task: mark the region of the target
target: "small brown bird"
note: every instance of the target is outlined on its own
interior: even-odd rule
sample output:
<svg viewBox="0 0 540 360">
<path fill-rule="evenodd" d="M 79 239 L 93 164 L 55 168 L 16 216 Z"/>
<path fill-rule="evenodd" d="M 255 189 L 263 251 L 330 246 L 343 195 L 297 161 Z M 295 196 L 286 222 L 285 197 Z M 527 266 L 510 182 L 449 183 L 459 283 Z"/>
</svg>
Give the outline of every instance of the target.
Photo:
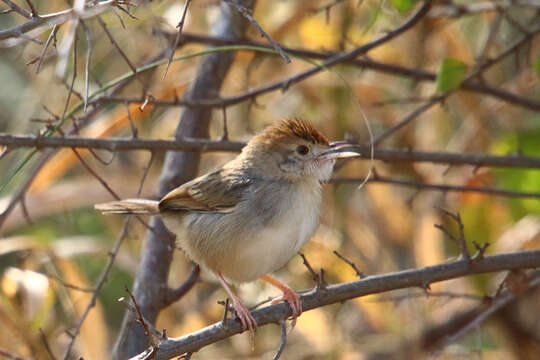
<svg viewBox="0 0 540 360">
<path fill-rule="evenodd" d="M 249 329 L 252 334 L 257 325 L 249 310 L 230 287 L 229 282 L 243 283 L 261 279 L 282 290 L 283 295 L 272 303 L 285 300 L 290 306 L 292 311 L 293 326 L 302 309 L 300 297 L 286 285 L 269 275 L 286 264 L 313 235 L 319 223 L 321 199 L 321 183 L 330 179 L 336 158 L 356 156 L 354 152 L 347 151 L 347 143 L 332 144 L 308 121 L 296 118 L 279 121 L 251 139 L 239 155 L 218 170 L 199 177 L 171 191 L 159 201 L 135 199 L 98 204 L 95 208 L 105 213 L 159 214 L 170 231 L 176 234 L 179 245 L 192 260 L 215 275 L 231 298 L 232 303 L 244 330 Z"/>
</svg>

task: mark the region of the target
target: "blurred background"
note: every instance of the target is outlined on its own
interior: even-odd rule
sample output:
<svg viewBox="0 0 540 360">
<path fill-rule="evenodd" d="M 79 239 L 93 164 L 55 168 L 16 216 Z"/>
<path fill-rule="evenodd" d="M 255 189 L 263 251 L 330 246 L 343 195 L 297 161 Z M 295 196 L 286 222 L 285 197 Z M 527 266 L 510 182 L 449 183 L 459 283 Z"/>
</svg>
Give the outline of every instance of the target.
<svg viewBox="0 0 540 360">
<path fill-rule="evenodd" d="M 421 75 L 441 73 L 444 59 L 457 59 L 469 75 L 528 35 L 528 40 L 473 80 L 538 103 L 540 99 L 540 71 L 539 4 L 532 1 L 438 1 L 416 26 L 360 58 L 380 64 L 394 64 L 410 70 L 410 75 L 344 63 L 295 85 L 227 108 L 228 139 L 244 142 L 267 125 L 283 117 L 298 116 L 309 119 L 332 140 L 354 139 L 362 143 L 370 141 L 365 119 L 377 136 L 441 92 L 441 80 Z M 71 339 L 69 331 L 76 328 L 122 227 L 123 216 L 103 216 L 93 210 L 93 204 L 114 199 L 68 147 L 53 153 L 33 179 L 19 205 L 2 220 L 0 251 L 0 348 L 27 358 L 48 358 L 48 350 L 61 359 Z M 355 160 L 340 164 L 335 176 L 359 179 L 357 183 L 329 184 L 324 187 L 324 208 L 319 231 L 302 251 L 316 270 L 324 268 L 328 284 L 359 279 L 351 267 L 332 253 L 335 249 L 368 275 L 438 264 L 457 257 L 460 249 L 433 224 L 443 224 L 454 233 L 458 228 L 437 207 L 461 214 L 468 244 L 490 242 L 487 254 L 539 248 L 540 236 L 540 200 L 529 197 L 509 197 L 471 192 L 432 191 L 375 182 L 358 187 L 372 165 L 367 160 Z M 465 277 L 431 285 L 432 297 L 422 289 L 410 289 L 360 298 L 303 313 L 289 337 L 282 359 L 367 359 L 430 358 L 447 338 L 489 304 L 484 295 L 494 296 L 506 273 Z M 35 135 L 58 122 L 85 97 L 85 71 L 89 73 L 88 90 L 90 94 L 131 70 L 96 20 L 88 18 L 76 31 L 67 56 L 62 52 L 71 27 L 62 23 L 46 52 L 43 45 L 25 40 L 0 50 L 0 133 Z M 540 112 L 480 91 L 457 91 L 385 140 L 379 147 L 444 152 L 540 156 Z M 419 6 L 415 1 L 347 0 L 343 1 L 259 0 L 253 15 L 273 40 L 284 46 L 321 52 L 346 51 L 374 40 L 406 21 Z M 481 326 L 443 349 L 440 358 L 535 359 L 540 352 L 540 297 L 537 289 L 510 303 Z M 72 358 L 109 359 L 126 307 L 117 299 L 128 296 L 123 286 L 132 287 L 146 228 L 134 220 L 95 305 L 81 327 Z M 122 7 L 130 11 L 106 11 L 99 15 L 127 58 L 138 67 L 168 52 L 185 2 L 167 0 Z M 373 162 L 379 176 L 419 183 L 499 188 L 518 192 L 540 193 L 540 170 L 530 169 L 480 168 L 409 162 Z M 92 138 L 131 137 L 135 127 L 140 138 L 171 139 L 183 108 L 110 102 L 89 113 L 81 110 L 65 121 L 64 130 L 77 118 L 84 124 L 78 134 Z M 80 157 L 121 197 L 136 197 L 145 171 L 150 166 L 140 195 L 154 197 L 165 154 L 145 151 L 113 152 L 78 150 Z M 187 295 L 163 311 L 156 326 L 175 338 L 221 320 L 225 293 L 216 282 L 199 281 Z M 223 96 L 238 94 L 311 68 L 310 62 L 294 57 L 289 65 L 279 55 L 240 50 L 221 90 Z M 175 100 L 192 84 L 200 57 L 172 62 L 165 78 L 165 65 L 139 75 L 116 95 L 140 98 L 144 87 L 156 99 Z M 272 358 L 280 342 L 279 326 L 260 327 L 253 352 L 247 335 L 235 336 L 205 348 L 194 355 L 194 359 Z M 13 148 L 0 157 L 0 209 L 4 209 L 29 178 L 43 149 L 25 163 L 33 149 Z M 219 14 L 219 1 L 195 0 L 190 4 L 183 30 L 187 34 L 207 35 Z M 295 289 L 310 289 L 315 285 L 298 255 L 276 275 Z M 239 286 L 238 293 L 249 305 L 279 294 L 261 282 Z M 175 287 L 186 279 L 193 266 L 176 250 L 168 282 Z M 234 157 L 235 153 L 213 152 L 202 155 L 200 174 L 212 170 Z M 41 15 L 70 8 L 66 1 L 32 1 Z M 214 109 L 210 131 L 212 140 L 223 136 L 223 110 Z M 28 21 L 16 12 L 0 14 L 0 29 L 7 29 Z M 185 41 L 174 56 L 202 51 L 205 44 Z M 255 26 L 248 26 L 247 38 L 264 42 Z M 36 37 L 44 43 L 52 32 L 50 27 Z M 91 47 L 91 62 L 87 68 L 86 52 Z M 77 49 L 76 68 L 72 49 Z M 10 9 L 5 1 L 0 10 Z M 69 91 L 75 70 L 73 91 Z"/>
</svg>

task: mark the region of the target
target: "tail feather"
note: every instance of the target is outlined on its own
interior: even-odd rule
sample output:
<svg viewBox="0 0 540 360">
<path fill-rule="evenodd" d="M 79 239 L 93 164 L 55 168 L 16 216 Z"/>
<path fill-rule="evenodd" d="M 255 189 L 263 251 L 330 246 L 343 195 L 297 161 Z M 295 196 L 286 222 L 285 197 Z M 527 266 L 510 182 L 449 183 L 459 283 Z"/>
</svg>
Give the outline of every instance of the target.
<svg viewBox="0 0 540 360">
<path fill-rule="evenodd" d="M 159 202 L 154 200 L 138 199 L 127 199 L 125 200 L 108 202 L 106 203 L 97 204 L 93 207 L 97 210 L 105 214 L 156 214 L 160 212 L 158 206 Z"/>
</svg>

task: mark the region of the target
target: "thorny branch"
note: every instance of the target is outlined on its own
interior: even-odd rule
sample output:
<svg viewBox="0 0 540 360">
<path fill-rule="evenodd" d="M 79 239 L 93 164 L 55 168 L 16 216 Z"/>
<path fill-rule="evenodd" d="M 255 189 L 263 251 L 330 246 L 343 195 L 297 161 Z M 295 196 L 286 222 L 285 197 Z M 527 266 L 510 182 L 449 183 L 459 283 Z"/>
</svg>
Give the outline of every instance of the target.
<svg viewBox="0 0 540 360">
<path fill-rule="evenodd" d="M 540 267 L 540 250 L 485 256 L 472 266 L 467 260 L 462 259 L 438 265 L 386 274 L 369 276 L 353 282 L 331 285 L 323 292 L 314 290 L 301 297 L 304 312 L 323 306 L 370 294 L 374 294 L 402 288 L 417 287 L 424 287 L 428 284 L 474 274 L 516 269 L 535 268 Z M 240 322 L 236 319 L 230 319 L 224 325 L 220 322 L 190 334 L 177 338 L 170 338 L 160 342 L 159 349 L 155 354 L 155 360 L 167 359 L 189 352 L 194 352 L 210 344 L 242 332 Z M 257 310 L 252 313 L 259 327 L 267 324 L 278 323 L 282 319 L 290 316 L 290 309 L 287 304 L 280 303 Z M 147 352 L 143 352 L 132 359 L 142 359 Z"/>
<path fill-rule="evenodd" d="M 42 28 L 44 30 L 49 27 L 62 24 L 76 16 L 85 19 L 95 16 L 109 9 L 118 0 L 110 0 L 106 1 L 101 1 L 96 4 L 86 8 L 83 13 L 78 13 L 77 10 L 72 8 L 54 13 L 27 17 L 29 20 L 23 24 L 4 30 L 0 30 L 0 47 L 5 46 L 11 46 L 17 44 L 19 41 L 7 41 L 7 39 L 16 40 L 23 39 L 27 39 L 26 34 L 30 33 L 34 30 L 42 30 L 38 28 Z M 13 4 L 11 1 L 3 0 L 8 5 Z M 31 39 L 33 34 L 29 35 Z"/>
</svg>

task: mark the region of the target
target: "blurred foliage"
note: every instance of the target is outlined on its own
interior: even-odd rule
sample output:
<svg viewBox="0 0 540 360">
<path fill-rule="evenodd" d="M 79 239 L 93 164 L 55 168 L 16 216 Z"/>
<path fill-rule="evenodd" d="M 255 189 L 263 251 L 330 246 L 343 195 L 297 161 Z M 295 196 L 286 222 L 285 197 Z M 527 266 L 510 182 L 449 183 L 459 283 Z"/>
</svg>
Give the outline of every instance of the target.
<svg viewBox="0 0 540 360">
<path fill-rule="evenodd" d="M 85 289 L 93 288 L 107 260 L 110 249 L 121 228 L 122 217 L 97 215 L 92 208 L 95 203 L 111 200 L 111 196 L 67 148 L 58 152 L 39 172 L 24 199 L 32 223 L 28 223 L 19 205 L 0 231 L 0 348 L 25 356 L 48 357 L 38 329 L 42 329 L 56 357 L 62 358 L 70 337 L 64 332 L 75 328 L 92 295 L 65 286 L 57 278 Z M 231 140 L 246 140 L 265 125 L 287 115 L 308 117 L 331 139 L 351 138 L 363 142 L 369 140 L 363 119 L 364 115 L 377 135 L 395 124 L 437 91 L 454 90 L 474 68 L 477 56 L 495 57 L 523 35 L 513 21 L 524 27 L 539 23 L 535 8 L 507 5 L 504 14 L 488 11 L 424 19 L 418 26 L 366 54 L 371 60 L 439 73 L 437 83 L 344 65 L 323 72 L 282 92 L 270 93 L 226 109 Z M 432 225 L 443 224 L 454 233 L 459 229 L 435 208 L 461 213 L 468 244 L 490 242 L 489 253 L 538 248 L 540 240 L 540 201 L 477 194 L 428 192 L 381 184 L 363 186 L 325 185 L 322 224 L 315 237 L 302 250 L 316 269 L 325 268 L 327 282 L 336 283 L 358 279 L 353 270 L 331 252 L 336 249 L 369 275 L 441 263 L 459 255 L 458 247 Z M 463 297 L 423 297 L 423 289 L 409 289 L 388 294 L 372 295 L 304 313 L 289 336 L 283 359 L 361 359 L 430 358 L 432 349 L 421 344 L 421 339 L 437 326 L 481 305 L 481 301 Z M 422 150 L 540 156 L 540 115 L 482 94 L 458 91 L 442 104 L 428 111 L 386 141 L 385 146 Z M 324 10 L 333 0 L 259 0 L 254 15 L 271 37 L 283 45 L 320 51 L 345 51 L 373 40 L 402 23 L 417 6 L 417 1 L 344 0 Z M 0 132 L 34 134 L 46 128 L 42 120 L 54 121 L 65 112 L 68 87 L 56 78 L 57 48 L 47 50 L 39 75 L 34 62 L 44 47 L 31 41 L 0 52 Z M 483 359 L 535 359 L 540 352 L 538 291 L 523 300 L 445 350 L 440 358 L 471 358 L 480 354 Z M 108 359 L 125 309 L 117 298 L 126 297 L 124 285 L 131 286 L 146 228 L 134 221 L 107 281 L 76 342 L 76 353 L 87 359 Z M 102 18 L 132 64 L 146 64 L 171 45 L 161 32 L 174 32 L 184 2 L 168 0 L 151 2 L 131 9 L 134 19 L 121 12 L 102 14 Z M 498 187 L 516 191 L 540 192 L 540 170 L 478 169 L 428 164 L 375 162 L 379 174 L 429 183 Z M 171 138 L 182 109 L 120 104 L 105 105 L 79 133 L 85 137 L 131 136 L 131 121 L 142 138 Z M 221 319 L 223 308 L 215 303 L 227 296 L 218 285 L 205 279 L 181 300 L 163 311 L 156 327 L 179 337 Z M 234 94 L 293 75 L 312 65 L 296 58 L 288 65 L 278 56 L 239 50 L 221 94 Z M 540 41 L 536 39 L 483 74 L 484 81 L 522 96 L 540 99 Z M 82 150 L 78 151 L 121 197 L 134 197 L 150 157 L 147 152 L 97 153 L 105 162 Z M 164 65 L 141 75 L 120 93 L 125 96 L 140 96 L 143 81 L 156 99 L 180 97 L 194 78 L 199 57 L 173 63 L 164 80 Z M 193 356 L 197 359 L 271 358 L 279 345 L 280 327 L 269 326 L 259 329 L 253 352 L 247 336 L 236 336 L 208 347 Z M 86 19 L 85 24 L 93 36 L 89 83 L 91 95 L 113 79 L 131 72 L 94 19 Z M 491 274 L 432 284 L 430 290 L 492 296 L 506 274 Z M 207 35 L 219 12 L 215 1 L 192 1 L 183 31 Z M 298 256 L 276 275 L 296 289 L 311 288 L 314 284 Z M 77 74 L 74 87 L 78 94 L 84 93 L 85 53 L 89 47 L 82 27 L 77 28 Z M 250 305 L 278 294 L 261 283 L 241 285 L 239 293 Z M 13 150 L 0 160 L 0 182 L 12 174 L 29 150 Z M 171 267 L 170 285 L 182 284 L 192 267 L 179 251 Z M 150 198 L 154 194 L 164 156 L 157 152 L 141 194 Z M 39 152 L 0 194 L 1 209 L 27 176 Z M 370 167 L 366 161 L 352 161 L 341 166 L 337 175 L 362 178 Z M 199 171 L 204 172 L 216 168 L 235 155 L 226 153 L 205 153 Z M 41 15 L 67 8 L 65 0 L 33 1 Z M 26 20 L 11 12 L 0 16 L 1 30 Z M 211 138 L 222 137 L 222 111 L 214 111 Z M 175 57 L 203 50 L 205 46 L 189 42 L 178 49 Z M 70 54 L 65 82 L 70 83 L 75 68 Z M 69 112 L 81 99 L 73 94 L 67 107 Z M 494 39 L 486 50 L 485 42 L 497 22 Z M 62 25 L 56 38 L 60 44 L 68 29 Z M 260 40 L 258 32 L 251 26 L 248 38 Z M 439 7 L 451 6 L 453 2 L 438 2 Z M 73 121 L 66 118 L 64 131 Z M 38 37 L 46 41 L 49 31 Z M 478 4 L 483 1 L 456 2 Z"/>
</svg>

